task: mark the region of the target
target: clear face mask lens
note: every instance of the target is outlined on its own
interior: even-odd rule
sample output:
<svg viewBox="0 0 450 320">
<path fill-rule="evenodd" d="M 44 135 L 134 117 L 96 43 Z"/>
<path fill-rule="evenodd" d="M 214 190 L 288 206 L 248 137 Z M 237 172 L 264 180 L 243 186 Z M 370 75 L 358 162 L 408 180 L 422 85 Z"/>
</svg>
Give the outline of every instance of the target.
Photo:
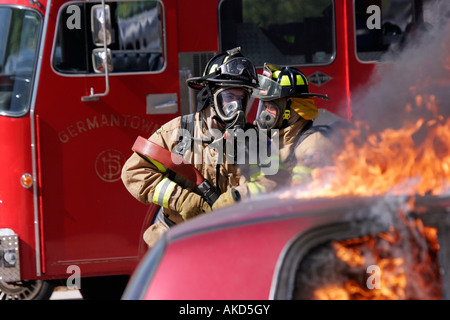
<svg viewBox="0 0 450 320">
<path fill-rule="evenodd" d="M 239 111 L 245 111 L 248 100 L 249 95 L 246 91 L 237 89 L 228 89 L 219 93 L 218 97 L 218 101 L 219 105 L 222 110 L 224 117 L 230 117 Z"/>
<path fill-rule="evenodd" d="M 278 109 L 279 109 L 277 105 L 269 103 L 265 103 L 264 106 L 264 110 L 267 110 L 268 112 L 277 114 L 278 113 Z"/>
</svg>

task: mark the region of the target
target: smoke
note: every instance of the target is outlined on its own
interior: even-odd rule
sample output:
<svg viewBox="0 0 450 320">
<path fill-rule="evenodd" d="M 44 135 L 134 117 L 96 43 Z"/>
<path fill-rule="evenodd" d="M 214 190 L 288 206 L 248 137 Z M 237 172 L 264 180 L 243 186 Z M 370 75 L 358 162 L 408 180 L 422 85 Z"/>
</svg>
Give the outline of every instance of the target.
<svg viewBox="0 0 450 320">
<path fill-rule="evenodd" d="M 395 129 L 401 127 L 405 120 L 423 117 L 427 120 L 436 118 L 438 114 L 432 110 L 427 110 L 422 99 L 436 99 L 439 114 L 447 118 L 450 114 L 449 101 L 450 97 L 450 3 L 446 1 L 435 1 L 424 7 L 424 23 L 414 28 L 406 37 L 406 41 L 399 44 L 384 56 L 386 62 L 377 65 L 375 72 L 368 86 L 352 93 L 354 121 L 363 121 L 369 123 L 373 131 L 379 131 L 389 128 Z M 409 109 L 405 110 L 408 103 Z"/>
<path fill-rule="evenodd" d="M 434 1 L 425 8 L 424 22 L 407 35 L 406 39 L 386 54 L 383 62 L 377 64 L 373 75 L 368 85 L 352 93 L 353 113 L 352 126 L 339 131 L 339 135 L 332 134 L 334 161 L 333 168 L 314 172 L 316 179 L 307 187 L 315 186 L 315 190 L 310 189 L 309 195 L 317 194 L 326 196 L 326 181 L 331 181 L 330 189 L 335 196 L 350 194 L 360 195 L 393 194 L 441 194 L 448 184 L 448 162 L 450 151 L 448 128 L 450 124 L 450 38 L 450 2 Z"/>
</svg>

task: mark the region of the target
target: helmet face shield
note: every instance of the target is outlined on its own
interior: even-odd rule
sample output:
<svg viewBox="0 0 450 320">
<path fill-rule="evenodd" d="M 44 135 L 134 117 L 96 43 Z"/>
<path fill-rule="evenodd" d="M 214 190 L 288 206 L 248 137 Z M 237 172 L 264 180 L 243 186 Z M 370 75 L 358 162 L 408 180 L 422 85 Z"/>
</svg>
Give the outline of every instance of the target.
<svg viewBox="0 0 450 320">
<path fill-rule="evenodd" d="M 252 96 L 261 100 L 266 101 L 280 98 L 281 96 L 281 90 L 282 88 L 280 84 L 263 75 L 258 75 L 258 78 L 259 84 L 258 88 L 254 89 L 252 93 Z"/>
<path fill-rule="evenodd" d="M 202 77 L 194 77 L 187 80 L 187 84 L 192 88 L 200 90 L 202 88 L 207 85 L 227 87 L 238 86 L 250 88 L 256 88 L 258 85 L 258 76 L 254 64 L 247 58 L 240 56 L 236 57 L 224 55 L 219 55 L 208 62 L 208 64 Z"/>
<path fill-rule="evenodd" d="M 310 93 L 309 90 L 308 79 L 301 71 L 295 68 L 287 67 L 281 67 L 265 63 L 263 75 L 258 75 L 258 80 L 259 84 L 258 88 L 254 90 L 253 95 L 254 97 L 264 101 L 287 97 L 309 98 L 311 97 L 320 98 L 325 100 L 329 100 L 328 96 L 316 93 Z"/>
<path fill-rule="evenodd" d="M 248 59 L 241 57 L 233 58 L 223 64 L 219 68 L 221 75 L 225 75 L 233 77 L 243 76 L 245 71 L 247 73 L 246 77 L 250 77 L 250 79 L 257 79 L 257 74 L 254 66 L 252 62 Z"/>
</svg>

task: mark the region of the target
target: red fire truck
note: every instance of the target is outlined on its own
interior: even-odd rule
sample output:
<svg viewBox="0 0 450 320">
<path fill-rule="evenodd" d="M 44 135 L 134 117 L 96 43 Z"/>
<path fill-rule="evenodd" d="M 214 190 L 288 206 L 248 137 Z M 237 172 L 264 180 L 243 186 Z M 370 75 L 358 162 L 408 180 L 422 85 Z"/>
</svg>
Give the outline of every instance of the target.
<svg viewBox="0 0 450 320">
<path fill-rule="evenodd" d="M 308 77 L 312 91 L 328 94 L 330 102 L 316 101 L 320 107 L 346 119 L 352 118 L 352 90 L 364 85 L 385 52 L 401 44 L 408 29 L 420 20 L 421 1 L 413 0 L 265 0 L 148 0 L 134 1 L 0 0 L 0 299 L 47 299 L 56 285 L 79 282 L 84 297 L 104 296 L 116 288 L 119 296 L 130 275 L 146 251 L 142 238 L 143 231 L 150 225 L 157 207 L 140 204 L 125 189 L 120 178 L 122 165 L 132 152 L 131 147 L 138 136 L 150 136 L 160 125 L 177 116 L 195 111 L 195 93 L 184 84 L 187 78 L 200 75 L 209 58 L 218 52 L 240 46 L 244 55 L 252 59 L 259 68 L 266 62 L 299 67 Z M 249 111 L 249 121 L 256 115 L 256 101 Z"/>
</svg>

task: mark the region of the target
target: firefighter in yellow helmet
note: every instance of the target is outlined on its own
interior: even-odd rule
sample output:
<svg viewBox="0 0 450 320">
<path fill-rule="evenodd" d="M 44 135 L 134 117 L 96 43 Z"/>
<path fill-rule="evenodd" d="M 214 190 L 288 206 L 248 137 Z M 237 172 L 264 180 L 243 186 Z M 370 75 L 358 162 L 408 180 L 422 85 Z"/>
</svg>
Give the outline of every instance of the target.
<svg viewBox="0 0 450 320">
<path fill-rule="evenodd" d="M 247 181 L 240 188 L 240 198 L 245 199 L 293 185 L 305 183 L 310 179 L 313 168 L 327 164 L 331 160 L 328 155 L 331 148 L 331 142 L 327 137 L 328 131 L 325 126 L 312 126 L 314 120 L 318 115 L 318 109 L 314 102 L 313 97 L 329 100 L 328 96 L 309 92 L 307 77 L 296 68 L 288 67 L 282 67 L 271 64 L 265 62 L 263 75 L 259 75 L 259 87 L 253 91 L 253 96 L 260 99 L 257 117 L 255 121 L 259 130 L 267 133 L 268 142 L 278 141 L 278 152 L 270 157 L 279 157 L 270 161 L 279 164 L 275 174 L 271 175 L 264 174 L 262 163 L 267 162 L 260 158 L 260 165 L 252 165 Z M 212 208 L 217 209 L 231 204 L 235 202 L 230 192 L 221 195 Z"/>
<path fill-rule="evenodd" d="M 308 80 L 301 71 L 292 67 L 282 67 L 267 63 L 264 66 L 263 75 L 259 75 L 260 89 L 253 92 L 253 96 L 258 97 L 260 101 L 256 123 L 259 129 L 274 131 L 271 135 L 278 134 L 280 143 L 280 162 L 291 171 L 293 185 L 309 181 L 312 168 L 325 165 L 330 161 L 329 154 L 331 143 L 327 136 L 326 127 L 313 127 L 313 121 L 318 115 L 318 109 L 312 97 L 329 100 L 328 96 L 309 92 Z"/>
</svg>

